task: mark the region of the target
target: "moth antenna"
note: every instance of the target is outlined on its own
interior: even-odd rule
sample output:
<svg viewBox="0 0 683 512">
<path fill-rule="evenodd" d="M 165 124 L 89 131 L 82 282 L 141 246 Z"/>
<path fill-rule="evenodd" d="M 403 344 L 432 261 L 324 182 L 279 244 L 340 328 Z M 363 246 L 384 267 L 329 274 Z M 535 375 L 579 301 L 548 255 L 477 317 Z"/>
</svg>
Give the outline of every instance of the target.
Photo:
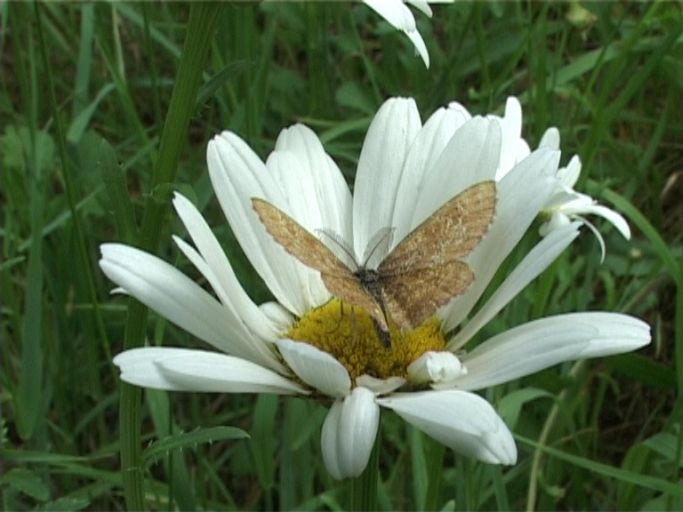
<svg viewBox="0 0 683 512">
<path fill-rule="evenodd" d="M 341 256 L 340 258 L 352 271 L 356 271 L 358 267 L 354 253 L 345 240 L 337 233 L 325 228 L 315 229 L 315 233 L 324 241 L 327 240 L 333 246 L 340 250 L 334 251 L 337 256 Z M 330 244 L 325 243 L 329 248 Z"/>
<path fill-rule="evenodd" d="M 371 238 L 368 243 L 364 254 L 362 266 L 366 268 L 376 268 L 387 253 L 393 241 L 393 236 L 396 229 L 392 227 L 385 227 L 379 229 Z"/>
</svg>

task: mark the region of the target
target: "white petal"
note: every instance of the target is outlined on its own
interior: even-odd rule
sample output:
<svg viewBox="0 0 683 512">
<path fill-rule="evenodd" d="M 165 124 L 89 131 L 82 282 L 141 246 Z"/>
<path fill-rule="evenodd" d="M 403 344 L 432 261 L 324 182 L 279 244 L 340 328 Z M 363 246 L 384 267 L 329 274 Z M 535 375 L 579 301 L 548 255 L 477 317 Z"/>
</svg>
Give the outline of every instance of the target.
<svg viewBox="0 0 683 512">
<path fill-rule="evenodd" d="M 395 241 L 400 240 L 411 231 L 414 212 L 425 178 L 432 173 L 432 169 L 446 146 L 456 132 L 471 116 L 460 105 L 453 103 L 447 108 L 438 109 L 425 123 L 416 136 L 414 141 L 409 150 L 399 182 L 396 199 L 397 207 L 390 225 L 396 229 L 394 236 Z"/>
<path fill-rule="evenodd" d="M 294 317 L 280 304 L 274 301 L 270 301 L 259 305 L 259 308 L 263 314 L 265 316 L 275 325 L 277 330 L 282 333 L 287 332 L 291 327 L 294 322 Z"/>
<path fill-rule="evenodd" d="M 504 117 L 500 120 L 502 131 L 501 147 L 499 164 L 496 173 L 496 179 L 499 179 L 513 168 L 517 163 L 519 140 L 521 138 L 522 122 L 522 110 L 519 101 L 514 97 L 508 97 L 506 104 Z"/>
<path fill-rule="evenodd" d="M 378 398 L 377 402 L 382 406 L 392 409 L 405 420 L 443 444 L 457 451 L 485 462 L 503 464 L 515 464 L 517 456 L 516 447 L 511 433 L 488 402 L 474 394 L 457 390 L 445 390 L 400 394 L 385 398 Z"/>
<path fill-rule="evenodd" d="M 591 213 L 603 217 L 616 227 L 618 231 L 622 234 L 622 236 L 628 240 L 631 236 L 629 225 L 623 216 L 617 212 L 607 207 L 595 204 L 586 209 L 585 213 Z"/>
<path fill-rule="evenodd" d="M 429 5 L 427 0 L 406 0 L 406 3 L 408 3 L 419 10 L 424 14 L 431 18 L 432 15 L 432 11 Z M 447 0 L 450 1 L 455 1 L 453 0 Z"/>
<path fill-rule="evenodd" d="M 574 155 L 570 160 L 569 164 L 566 167 L 559 170 L 557 175 L 562 184 L 569 189 L 572 189 L 578 180 L 580 175 L 581 167 L 581 163 L 580 159 L 578 155 Z"/>
<path fill-rule="evenodd" d="M 343 400 L 336 400 L 328 412 L 322 427 L 321 438 L 321 449 L 325 466 L 332 477 L 337 480 L 343 479 L 345 475 L 342 473 L 341 462 L 338 447 L 338 438 L 340 426 L 339 425 L 341 416 Z"/>
<path fill-rule="evenodd" d="M 446 381 L 451 381 L 467 373 L 466 369 L 452 352 L 438 352 L 428 351 L 423 354 L 408 366 L 408 377 L 410 382 L 414 384 L 435 383 Z"/>
<path fill-rule="evenodd" d="M 555 127 L 549 127 L 544 133 L 539 144 L 539 148 L 546 148 L 556 150 L 560 150 L 560 135 L 559 130 Z"/>
<path fill-rule="evenodd" d="M 131 384 L 139 386 L 175 391 L 219 392 L 226 393 L 275 393 L 279 394 L 308 393 L 302 387 L 272 371 L 250 362 L 236 357 L 218 353 L 197 350 L 162 347 L 144 347 L 126 351 L 116 356 L 113 361 L 121 370 L 121 379 Z"/>
<path fill-rule="evenodd" d="M 282 366 L 271 352 L 266 349 L 262 341 L 246 332 L 243 325 L 235 319 L 229 310 L 218 302 L 205 291 L 181 272 L 164 261 L 141 250 L 120 244 L 103 244 L 101 248 L 102 258 L 99 263 L 104 273 L 113 281 L 122 287 L 131 295 L 172 322 L 222 351 L 246 358 L 275 370 L 282 370 Z"/>
<path fill-rule="evenodd" d="M 580 223 L 576 222 L 558 229 L 542 240 L 528 253 L 522 261 L 509 275 L 477 313 L 458 333 L 449 343 L 448 348 L 453 351 L 457 350 L 470 339 L 485 325 L 523 289 L 552 263 L 579 234 Z"/>
<path fill-rule="evenodd" d="M 376 12 L 394 27 L 400 30 L 415 30 L 415 20 L 410 10 L 404 4 L 402 0 L 362 0 L 365 4 Z"/>
<path fill-rule="evenodd" d="M 430 215 L 447 201 L 470 186 L 481 181 L 494 178 L 500 155 L 501 134 L 500 125 L 496 120 L 479 117 L 474 117 L 458 128 L 425 178 L 417 203 L 411 224 L 411 229 L 416 227 Z"/>
<path fill-rule="evenodd" d="M 249 329 L 261 338 L 273 341 L 278 337 L 277 329 L 252 301 L 238 281 L 229 261 L 213 233 L 200 213 L 190 201 L 180 194 L 176 192 L 173 203 L 176 210 L 203 259 L 211 270 L 214 278 L 210 280 L 212 286 L 223 303 L 233 311 L 237 318 L 241 319 Z"/>
<path fill-rule="evenodd" d="M 419 54 L 427 68 L 431 67 L 430 66 L 430 59 L 428 51 L 425 43 L 420 33 L 416 30 L 405 30 L 404 33 L 406 34 L 413 44 L 417 53 Z"/>
<path fill-rule="evenodd" d="M 324 227 L 333 231 L 346 240 L 351 240 L 352 218 L 352 197 L 343 175 L 338 167 L 325 151 L 317 135 L 309 127 L 298 124 L 281 131 L 276 142 L 276 151 L 290 151 L 294 153 L 302 167 L 301 171 L 303 176 L 308 178 L 312 184 L 314 196 L 305 198 L 309 204 L 314 204 L 320 214 L 322 224 L 313 228 Z"/>
<path fill-rule="evenodd" d="M 396 376 L 390 377 L 385 379 L 381 379 L 365 374 L 364 374 L 356 379 L 356 384 L 361 387 L 367 388 L 377 395 L 381 395 L 390 393 L 398 389 L 406 383 L 406 379 Z"/>
<path fill-rule="evenodd" d="M 278 183 L 287 203 L 286 212 L 307 230 L 312 233 L 319 229 L 327 227 L 322 220 L 322 215 L 317 203 L 314 183 L 304 166 L 293 151 L 279 150 L 270 154 L 266 163 L 268 170 Z M 330 300 L 330 295 L 323 283 L 319 273 L 296 261 L 294 264 L 298 275 L 304 302 L 311 305 L 320 305 Z M 285 258 L 294 259 L 288 253 Z"/>
<path fill-rule="evenodd" d="M 337 401 L 330 410 L 323 426 L 321 441 L 324 461 L 331 475 L 336 479 L 355 477 L 361 474 L 367 465 L 376 437 L 379 424 L 380 411 L 373 392 L 362 387 L 357 387 L 342 401 Z"/>
<path fill-rule="evenodd" d="M 332 397 L 343 397 L 349 393 L 351 386 L 351 380 L 347 370 L 333 356 L 306 343 L 285 339 L 280 339 L 276 343 L 283 357 L 289 366 L 301 380 L 325 394 Z"/>
<path fill-rule="evenodd" d="M 557 230 L 563 229 L 571 223 L 571 221 L 568 216 L 558 211 L 555 211 L 547 222 L 543 223 L 539 228 L 539 236 L 545 237 L 549 234 Z"/>
<path fill-rule="evenodd" d="M 439 316 L 444 319 L 444 331 L 448 332 L 457 326 L 468 314 L 481 295 L 502 262 L 517 244 L 546 201 L 556 182 L 554 177 L 559 159 L 559 152 L 545 149 L 538 149 L 521 162 L 497 184 L 497 200 L 495 216 L 491 227 L 480 243 L 466 259 L 475 275 L 475 280 L 465 293 L 451 300 L 449 304 L 439 312 Z"/>
<path fill-rule="evenodd" d="M 287 203 L 273 177 L 268 173 L 264 164 L 240 138 L 229 132 L 224 132 L 209 142 L 207 153 L 207 161 L 212 184 L 227 219 L 246 256 L 278 301 L 295 314 L 300 316 L 316 304 L 308 304 L 306 300 L 305 287 L 308 279 L 301 279 L 308 272 L 313 273 L 288 254 L 267 232 L 252 208 L 251 201 L 253 197 L 264 198 L 278 207 L 287 211 Z"/>
<path fill-rule="evenodd" d="M 650 328 L 645 322 L 630 316 L 616 313 L 588 312 L 554 316 L 530 322 L 504 332 L 486 341 L 469 353 L 462 356 L 462 360 L 468 369 L 468 374 L 455 381 L 454 385 L 461 389 L 476 390 L 512 380 L 567 360 L 596 357 L 635 350 L 650 343 Z"/>
<path fill-rule="evenodd" d="M 357 258 L 363 254 L 370 239 L 381 228 L 390 227 L 396 200 L 396 195 L 404 163 L 408 150 L 421 126 L 419 115 L 414 100 L 403 98 L 391 98 L 380 107 L 368 130 L 359 159 L 355 183 L 353 205 L 353 224 L 354 246 Z"/>
</svg>

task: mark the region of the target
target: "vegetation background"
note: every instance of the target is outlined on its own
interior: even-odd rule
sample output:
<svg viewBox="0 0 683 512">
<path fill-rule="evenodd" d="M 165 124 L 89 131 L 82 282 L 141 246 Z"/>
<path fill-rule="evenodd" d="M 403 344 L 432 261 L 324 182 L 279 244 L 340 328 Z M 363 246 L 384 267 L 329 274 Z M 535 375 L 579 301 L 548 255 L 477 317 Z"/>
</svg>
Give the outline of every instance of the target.
<svg viewBox="0 0 683 512">
<path fill-rule="evenodd" d="M 159 255 L 197 277 L 172 246 L 170 234 L 184 232 L 167 208 L 171 190 L 179 189 L 198 204 L 215 229 L 248 291 L 259 301 L 269 298 L 233 239 L 212 192 L 205 163 L 206 142 L 223 128 L 235 131 L 265 158 L 281 128 L 298 121 L 312 127 L 351 181 L 366 127 L 377 108 L 389 95 L 413 96 L 424 116 L 451 100 L 461 101 L 472 113 L 501 112 L 507 96 L 518 95 L 524 107 L 524 135 L 533 147 L 546 127 L 556 125 L 562 134 L 563 164 L 576 152 L 585 164 L 578 188 L 626 214 L 635 234 L 629 243 L 607 224 L 597 220 L 609 250 L 602 265 L 597 241 L 587 230 L 548 271 L 500 314 L 481 337 L 542 315 L 579 310 L 625 311 L 651 324 L 654 342 L 640 353 L 563 365 L 486 392 L 517 438 L 520 462 L 510 469 L 484 465 L 446 451 L 440 464 L 439 446 L 390 414 L 383 414 L 379 505 L 386 509 L 683 509 L 683 393 L 683 16 L 681 3 L 585 3 L 489 2 L 434 6 L 434 19 L 415 13 L 433 62 L 427 70 L 405 37 L 360 3 L 241 3 L 219 7 L 197 98 L 173 183 L 153 184 L 152 171 L 160 160 L 159 143 L 173 87 L 191 7 L 185 4 L 145 3 L 0 3 L 0 295 L 0 422 L 0 507 L 6 510 L 122 509 L 124 505 L 119 459 L 119 382 L 110 358 L 121 350 L 128 301 L 109 295 L 112 286 L 96 268 L 100 242 L 133 240 L 147 204 L 159 204 Z M 267 396 L 172 394 L 144 391 L 141 412 L 146 506 L 155 509 L 339 509 L 345 507 L 349 483 L 332 481 L 322 465 L 318 439 L 325 408 L 313 402 Z M 199 344 L 185 333 L 152 313 L 145 324 L 149 343 L 182 346 Z M 519 259 L 536 235 L 532 233 L 512 259 Z"/>
</svg>

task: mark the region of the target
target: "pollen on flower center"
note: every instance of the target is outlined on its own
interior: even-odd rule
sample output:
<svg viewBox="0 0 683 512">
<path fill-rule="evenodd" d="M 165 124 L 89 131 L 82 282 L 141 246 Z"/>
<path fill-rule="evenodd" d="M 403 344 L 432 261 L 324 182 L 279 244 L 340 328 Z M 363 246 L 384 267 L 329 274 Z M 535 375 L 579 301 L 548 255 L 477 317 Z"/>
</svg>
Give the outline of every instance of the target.
<svg viewBox="0 0 683 512">
<path fill-rule="evenodd" d="M 291 339 L 308 343 L 334 356 L 348 371 L 352 379 L 366 374 L 382 379 L 394 376 L 406 377 L 408 365 L 427 351 L 441 351 L 445 349 L 446 342 L 441 332 L 439 319 L 432 317 L 414 330 L 406 331 L 391 327 L 391 347 L 385 347 L 378 337 L 371 318 L 363 309 L 351 305 L 335 298 L 320 307 L 311 310 L 295 323 L 285 336 Z"/>
</svg>

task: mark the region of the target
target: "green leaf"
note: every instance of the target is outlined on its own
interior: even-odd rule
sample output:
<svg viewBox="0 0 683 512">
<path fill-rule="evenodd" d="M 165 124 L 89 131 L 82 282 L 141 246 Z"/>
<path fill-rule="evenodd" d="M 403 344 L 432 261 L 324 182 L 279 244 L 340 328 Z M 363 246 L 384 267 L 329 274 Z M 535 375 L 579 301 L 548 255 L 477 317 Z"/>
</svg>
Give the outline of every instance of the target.
<svg viewBox="0 0 683 512">
<path fill-rule="evenodd" d="M 523 405 L 538 398 L 545 397 L 553 398 L 553 395 L 547 391 L 536 388 L 524 388 L 512 392 L 508 394 L 497 403 L 497 410 L 499 414 L 510 428 L 514 428 L 516 424 Z"/>
<path fill-rule="evenodd" d="M 93 133 L 87 133 L 80 145 L 82 167 L 91 169 L 100 175 L 104 184 L 109 200 L 109 205 L 113 212 L 120 238 L 125 242 L 132 243 L 137 232 L 133 206 L 127 189 L 125 177 L 119 165 L 115 150 L 105 139 Z"/>
<path fill-rule="evenodd" d="M 14 468 L 0 477 L 0 485 L 7 485 L 14 488 L 27 495 L 39 501 L 46 501 L 49 497 L 49 489 L 41 479 L 30 470 L 23 468 Z"/>
<path fill-rule="evenodd" d="M 240 429 L 233 427 L 218 426 L 204 429 L 198 429 L 191 432 L 172 435 L 153 443 L 143 451 L 142 458 L 145 464 L 153 463 L 156 459 L 162 456 L 166 456 L 170 451 L 194 446 L 201 444 L 233 439 L 242 439 L 249 438 L 249 434 Z"/>
</svg>

